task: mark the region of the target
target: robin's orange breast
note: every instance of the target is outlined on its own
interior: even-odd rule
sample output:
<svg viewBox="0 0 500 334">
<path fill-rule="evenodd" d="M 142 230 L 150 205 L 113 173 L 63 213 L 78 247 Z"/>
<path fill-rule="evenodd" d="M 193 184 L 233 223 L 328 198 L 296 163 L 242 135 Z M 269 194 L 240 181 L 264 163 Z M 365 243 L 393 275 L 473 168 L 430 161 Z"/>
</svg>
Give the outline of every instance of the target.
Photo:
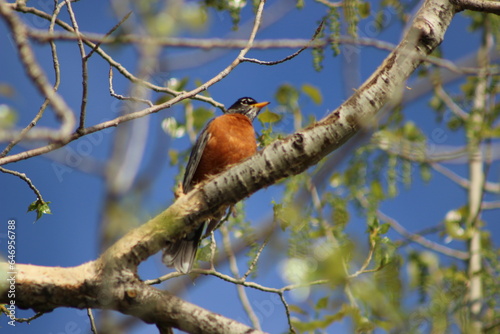
<svg viewBox="0 0 500 334">
<path fill-rule="evenodd" d="M 206 130 L 210 135 L 201 157 L 197 168 L 192 179 L 193 185 L 203 181 L 211 175 L 218 174 L 229 166 L 237 163 L 253 155 L 256 151 L 257 147 L 254 128 L 249 118 L 241 114 L 227 114 L 218 117 L 211 122 Z"/>
</svg>

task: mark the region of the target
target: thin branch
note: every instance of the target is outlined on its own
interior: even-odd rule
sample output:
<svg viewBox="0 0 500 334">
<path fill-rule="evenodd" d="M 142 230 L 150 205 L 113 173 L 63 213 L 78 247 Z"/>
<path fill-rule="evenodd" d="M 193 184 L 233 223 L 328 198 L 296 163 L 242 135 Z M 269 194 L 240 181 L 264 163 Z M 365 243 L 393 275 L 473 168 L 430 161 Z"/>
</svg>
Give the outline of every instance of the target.
<svg viewBox="0 0 500 334">
<path fill-rule="evenodd" d="M 113 86 L 113 67 L 110 66 L 109 73 L 109 87 L 110 95 L 120 100 L 130 101 L 143 103 L 149 106 L 149 107 L 153 107 L 153 103 L 149 100 L 140 98 L 132 97 L 128 97 L 118 94 L 115 93 Z"/>
<path fill-rule="evenodd" d="M 22 140 L 23 140 L 28 132 L 33 128 L 34 128 L 43 115 L 46 109 L 50 102 L 48 98 L 46 97 L 36 116 L 33 119 L 25 128 L 18 133 L 0 154 L 0 158 L 6 156 L 11 150 L 15 146 Z M 53 88 L 55 92 L 58 90 L 60 83 L 60 69 L 56 45 L 54 41 L 49 42 L 51 49 L 55 80 Z M 55 5 L 54 10 L 51 21 L 49 27 L 49 33 L 53 33 L 54 29 L 55 18 L 56 18 L 60 10 L 60 6 Z"/>
<path fill-rule="evenodd" d="M 27 318 L 14 318 L 15 321 L 20 323 L 24 323 L 25 322 L 29 324 L 34 320 L 40 317 L 46 313 L 42 312 L 37 312 L 36 314 L 31 317 Z M 7 317 L 10 317 L 11 314 L 10 313 L 3 304 L 2 306 L 1 304 L 0 309 Z"/>
<path fill-rule="evenodd" d="M 215 270 L 215 256 L 217 249 L 217 245 L 216 243 L 214 231 L 211 231 L 210 236 L 210 269 Z"/>
<path fill-rule="evenodd" d="M 280 299 L 285 309 L 285 313 L 286 315 L 290 333 L 295 334 L 296 332 L 292 325 L 291 319 L 291 315 L 288 303 L 286 301 L 284 296 L 284 292 L 281 292 L 277 294 L 280 296 Z"/>
<path fill-rule="evenodd" d="M 362 274 L 366 273 L 379 271 L 382 267 L 382 266 L 372 269 L 367 269 L 373 257 L 376 245 L 375 241 L 371 241 L 373 242 L 370 242 L 370 247 L 369 252 L 364 262 L 360 268 L 359 270 L 358 270 L 354 273 L 349 275 L 348 278 L 355 278 Z"/>
<path fill-rule="evenodd" d="M 323 218 L 321 201 L 316 187 L 311 181 L 308 186 L 309 190 L 311 194 L 311 199 L 314 207 L 319 216 L 320 227 L 321 226 L 325 232 L 325 235 L 328 242 L 332 247 L 337 248 L 339 247 L 339 243 L 327 221 Z M 351 288 L 349 284 L 344 284 L 344 291 L 351 305 L 358 307 L 358 304 L 352 292 Z M 344 277 L 349 277 L 350 275 L 347 261 L 345 257 L 343 257 L 340 259 L 343 270 Z"/>
<path fill-rule="evenodd" d="M 230 269 L 234 277 L 240 278 L 239 271 L 237 264 L 236 258 L 232 250 L 229 232 L 226 225 L 222 225 L 219 229 L 222 235 L 224 248 L 228 256 L 229 264 Z M 249 318 L 254 328 L 261 330 L 261 326 L 258 318 L 249 301 L 248 297 L 244 288 L 242 285 L 236 285 L 237 290 L 239 298 L 243 307 Z"/>
<path fill-rule="evenodd" d="M 425 247 L 433 250 L 439 253 L 455 258 L 462 260 L 466 260 L 470 257 L 468 253 L 450 248 L 437 243 L 423 237 L 417 234 L 414 234 L 405 229 L 405 228 L 394 219 L 386 215 L 379 210 L 377 210 L 377 216 L 383 221 L 387 223 L 397 232 L 406 238 L 415 242 Z"/>
<path fill-rule="evenodd" d="M 330 2 L 326 0 L 315 0 L 315 1 L 324 5 L 330 8 L 338 8 L 343 6 L 344 4 L 344 2 L 343 1 L 337 2 Z"/>
<path fill-rule="evenodd" d="M 96 326 L 95 321 L 92 310 L 91 308 L 87 308 L 87 315 L 88 315 L 91 327 L 91 330 L 93 334 L 98 334 L 98 331 Z"/>
<path fill-rule="evenodd" d="M 144 283 L 147 285 L 156 285 L 166 281 L 173 278 L 178 277 L 185 276 L 185 274 L 175 271 L 170 273 L 154 279 L 149 280 L 145 280 Z"/>
<path fill-rule="evenodd" d="M 443 147 L 436 145 L 431 146 L 424 142 L 416 142 L 400 137 L 395 138 L 382 135 L 378 137 L 377 133 L 372 138 L 372 142 L 377 145 L 378 148 L 390 154 L 396 155 L 403 159 L 405 159 L 413 162 L 424 163 L 431 163 L 429 164 L 445 161 L 451 161 L 466 156 L 467 152 L 466 147 L 459 147 L 453 150 L 449 150 L 448 147 L 444 146 Z"/>
<path fill-rule="evenodd" d="M 457 116 L 463 120 L 467 119 L 469 115 L 459 106 L 453 101 L 453 100 L 446 92 L 443 88 L 441 84 L 437 85 L 436 84 L 435 91 L 436 95 L 440 98 L 453 113 Z"/>
<path fill-rule="evenodd" d="M 447 177 L 454 182 L 460 186 L 465 189 L 469 188 L 470 184 L 469 180 L 460 176 L 449 169 L 445 167 L 441 164 L 435 163 L 431 163 L 430 165 L 433 169 Z M 491 193 L 500 193 L 500 184 L 492 182 L 486 181 L 485 180 L 484 187 L 485 190 Z"/>
<path fill-rule="evenodd" d="M 0 154 L 0 158 L 2 158 L 6 156 L 12 149 L 14 147 L 21 141 L 32 128 L 36 126 L 37 122 L 40 120 L 43 115 L 45 110 L 48 105 L 48 99 L 45 99 L 45 100 L 40 109 L 31 122 L 16 135 L 12 135 L 14 137 L 10 142 Z"/>
<path fill-rule="evenodd" d="M 481 209 L 484 210 L 489 210 L 500 209 L 500 201 L 496 201 L 486 202 L 483 201 L 481 205 Z"/>
<path fill-rule="evenodd" d="M 61 141 L 6 157 L 0 158 L 0 165 L 12 162 L 26 159 L 43 154 L 47 153 L 67 144 L 81 137 L 107 128 L 116 126 L 122 123 L 148 115 L 170 107 L 178 102 L 188 98 L 193 98 L 203 91 L 207 90 L 211 86 L 226 77 L 233 69 L 239 65 L 252 46 L 259 26 L 261 21 L 265 1 L 261 1 L 256 14 L 254 25 L 246 46 L 233 61 L 231 64 L 214 77 L 196 88 L 188 92 L 183 92 L 166 102 L 138 111 L 119 116 L 112 120 L 101 123 L 81 130 L 69 137 Z M 10 11 L 9 7 L 4 7 L 6 8 Z M 0 8 L 4 8 L 2 5 Z"/>
<path fill-rule="evenodd" d="M 237 39 L 209 39 L 187 38 L 175 38 L 171 37 L 165 38 L 146 37 L 137 35 L 127 35 L 116 37 L 105 37 L 101 34 L 86 33 L 85 38 L 88 43 L 96 42 L 103 43 L 116 43 L 151 44 L 155 45 L 187 48 L 208 49 L 220 48 L 229 49 L 240 49 L 246 45 L 247 40 Z M 335 36 L 313 41 L 302 39 L 256 40 L 251 48 L 255 49 L 286 48 L 312 48 L 325 47 L 333 43 L 372 47 L 390 52 L 394 50 L 396 46 L 391 43 L 372 38 L 361 37 L 357 38 L 353 38 L 349 36 Z M 459 66 L 448 60 L 428 55 L 426 56 L 419 56 L 421 60 L 440 67 L 448 69 L 452 72 L 464 75 L 475 75 L 479 73 L 480 68 Z M 45 31 L 38 31 L 34 29 L 29 32 L 31 37 L 43 42 L 50 40 L 76 40 L 74 34 L 62 32 L 56 32 L 49 34 Z M 487 68 L 487 74 L 494 75 L 500 73 L 500 68 L 496 65 L 492 65 Z"/>
<path fill-rule="evenodd" d="M 249 58 L 244 58 L 243 61 L 256 63 L 260 65 L 265 65 L 270 66 L 279 64 L 287 61 L 292 59 L 297 56 L 302 52 L 310 47 L 311 43 L 314 41 L 321 31 L 324 25 L 324 19 L 319 25 L 315 31 L 309 43 L 294 53 L 280 60 L 276 61 L 262 61 L 257 59 Z"/>
<path fill-rule="evenodd" d="M 271 233 L 267 235 L 252 261 L 249 266 L 247 271 L 246 272 L 242 277 L 242 279 L 246 280 L 246 279 L 251 273 L 255 267 L 259 259 L 261 254 L 269 241 L 272 234 Z"/>
<path fill-rule="evenodd" d="M 87 101 L 88 93 L 88 70 L 87 61 L 88 59 L 86 55 L 84 46 L 82 40 L 82 35 L 80 32 L 79 28 L 71 3 L 74 0 L 65 0 L 67 7 L 68 12 L 76 35 L 78 39 L 77 42 L 80 52 L 81 57 L 82 75 L 82 96 L 80 110 L 80 121 L 78 126 L 77 131 L 83 130 L 85 126 L 86 110 Z"/>
<path fill-rule="evenodd" d="M 114 32 L 129 18 L 132 13 L 132 11 L 130 11 L 114 26 L 104 35 L 104 38 L 106 38 L 112 34 Z M 90 58 L 95 51 L 101 47 L 102 42 L 99 42 L 95 44 L 95 45 L 92 49 L 85 57 L 86 59 Z"/>
<path fill-rule="evenodd" d="M 142 85 L 151 89 L 156 92 L 161 92 L 176 96 L 189 93 L 185 91 L 176 91 L 167 87 L 155 85 L 138 78 L 132 74 L 124 67 L 105 52 L 99 47 L 96 48 L 96 44 L 92 43 L 85 34 L 84 43 L 90 47 L 112 66 L 116 68 L 123 76 L 132 82 Z M 53 16 L 33 7 L 26 7 L 24 3 L 17 3 L 13 4 L 6 4 L 16 10 L 25 13 L 29 13 L 45 19 L 49 21 L 53 20 Z M 198 94 L 189 98 L 209 103 L 215 107 L 223 109 L 223 105 L 209 97 Z M 61 27 L 70 33 L 67 33 L 71 40 L 76 40 L 77 38 L 74 33 L 74 29 L 70 25 L 63 21 L 56 19 L 55 22 Z M 145 40 L 145 36 L 135 36 L 140 40 Z M 31 33 L 34 30 L 30 30 Z"/>
<path fill-rule="evenodd" d="M 454 4 L 461 10 L 470 10 L 474 11 L 491 13 L 493 14 L 500 15 L 500 2 L 491 0 L 449 0 Z"/>
<path fill-rule="evenodd" d="M 0 14 L 3 18 L 11 30 L 13 39 L 19 54 L 19 58 L 22 63 L 26 73 L 34 85 L 40 92 L 44 96 L 49 100 L 55 113 L 60 119 L 62 123 L 59 132 L 60 139 L 63 140 L 69 136 L 73 130 L 75 123 L 74 115 L 72 111 L 61 96 L 57 93 L 49 82 L 41 67 L 36 60 L 35 55 L 29 43 L 27 36 L 27 29 L 25 25 L 13 11 L 8 4 L 1 0 L 0 3 Z"/>
<path fill-rule="evenodd" d="M 419 235 L 412 233 L 408 231 L 401 225 L 395 220 L 379 211 L 377 213 L 380 219 L 390 224 L 398 233 L 407 238 L 425 247 L 433 250 L 442 254 L 462 260 L 467 260 L 469 257 L 469 253 L 453 249 L 439 244 L 429 240 Z"/>
<path fill-rule="evenodd" d="M 469 188 L 469 182 L 467 179 L 463 178 L 449 169 L 445 167 L 441 164 L 435 163 L 431 163 L 430 166 L 435 170 L 445 176 L 449 179 L 454 182 L 461 187 L 465 189 Z"/>
<path fill-rule="evenodd" d="M 44 202 L 42 196 L 40 192 L 32 182 L 31 179 L 28 178 L 25 173 L 21 173 L 13 170 L 7 169 L 3 167 L 0 166 L 0 172 L 7 173 L 18 177 L 27 183 L 30 188 L 31 189 L 32 189 L 36 196 L 39 201 Z"/>
</svg>

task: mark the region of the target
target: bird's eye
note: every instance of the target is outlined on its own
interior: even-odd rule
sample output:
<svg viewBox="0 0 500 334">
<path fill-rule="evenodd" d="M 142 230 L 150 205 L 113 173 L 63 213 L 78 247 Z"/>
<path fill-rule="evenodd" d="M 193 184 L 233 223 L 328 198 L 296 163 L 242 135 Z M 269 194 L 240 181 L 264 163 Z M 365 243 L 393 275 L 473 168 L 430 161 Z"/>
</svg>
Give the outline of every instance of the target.
<svg viewBox="0 0 500 334">
<path fill-rule="evenodd" d="M 239 101 L 243 104 L 248 105 L 250 105 L 254 103 L 253 99 L 249 98 L 244 98 Z"/>
</svg>

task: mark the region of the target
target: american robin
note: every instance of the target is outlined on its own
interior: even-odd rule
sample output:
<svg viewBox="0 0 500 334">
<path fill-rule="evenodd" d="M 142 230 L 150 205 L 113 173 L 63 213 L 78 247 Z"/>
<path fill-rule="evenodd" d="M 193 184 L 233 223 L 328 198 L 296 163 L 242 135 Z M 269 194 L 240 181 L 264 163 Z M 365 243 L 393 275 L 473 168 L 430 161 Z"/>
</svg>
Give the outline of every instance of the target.
<svg viewBox="0 0 500 334">
<path fill-rule="evenodd" d="M 212 119 L 201 132 L 191 152 L 182 183 L 183 193 L 185 194 L 192 190 L 197 184 L 223 171 L 229 166 L 237 163 L 253 155 L 257 149 L 255 134 L 252 122 L 262 108 L 270 102 L 259 102 L 249 97 L 244 97 L 237 100 L 227 111 L 224 115 Z M 174 266 L 179 272 L 186 273 L 190 272 L 194 261 L 199 243 L 203 235 L 209 235 L 217 226 L 221 217 L 220 212 L 217 216 L 204 222 L 196 231 L 175 242 L 169 243 L 163 252 L 163 262 L 168 266 Z"/>
</svg>

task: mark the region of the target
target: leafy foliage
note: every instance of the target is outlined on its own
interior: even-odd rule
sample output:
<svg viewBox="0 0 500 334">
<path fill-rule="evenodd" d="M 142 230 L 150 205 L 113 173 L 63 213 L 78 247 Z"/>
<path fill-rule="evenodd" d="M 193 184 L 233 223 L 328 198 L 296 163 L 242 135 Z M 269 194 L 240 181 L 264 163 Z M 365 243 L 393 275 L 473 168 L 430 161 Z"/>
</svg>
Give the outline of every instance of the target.
<svg viewBox="0 0 500 334">
<path fill-rule="evenodd" d="M 52 214 L 49 205 L 52 202 L 46 202 L 39 199 L 37 199 L 37 200 L 31 203 L 28 208 L 27 212 L 35 211 L 36 213 L 36 217 L 35 222 L 39 220 L 44 214 Z"/>
</svg>

